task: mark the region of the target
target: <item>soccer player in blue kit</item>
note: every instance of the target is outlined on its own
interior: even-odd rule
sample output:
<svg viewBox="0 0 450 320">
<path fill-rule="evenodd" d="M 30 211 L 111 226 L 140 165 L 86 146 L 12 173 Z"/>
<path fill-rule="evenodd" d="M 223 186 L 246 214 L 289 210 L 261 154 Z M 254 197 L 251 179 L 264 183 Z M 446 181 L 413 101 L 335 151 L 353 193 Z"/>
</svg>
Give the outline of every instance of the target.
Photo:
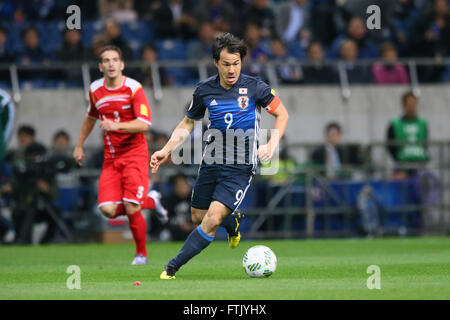
<svg viewBox="0 0 450 320">
<path fill-rule="evenodd" d="M 189 137 L 194 128 L 194 122 L 203 118 L 208 108 L 210 124 L 207 130 L 212 130 L 207 142 L 191 198 L 191 219 L 198 227 L 191 232 L 177 256 L 170 260 L 161 274 L 160 279 L 175 279 L 175 274 L 179 268 L 204 249 L 213 241 L 219 225 L 227 229 L 229 246 L 234 249 L 240 242 L 240 234 L 238 230 L 240 219 L 235 212 L 243 199 L 255 172 L 258 160 L 269 161 L 286 129 L 289 117 L 286 108 L 270 87 L 259 79 L 241 73 L 242 61 L 247 52 L 245 42 L 229 33 L 227 33 L 215 39 L 212 50 L 214 62 L 219 74 L 200 82 L 197 86 L 190 106 L 185 117 L 178 125 L 164 147 L 151 156 L 150 165 L 152 172 L 156 173 L 160 165 L 167 160 L 173 150 Z M 258 146 L 261 107 L 275 117 L 273 130 L 278 133 L 271 136 L 267 144 Z M 235 141 L 243 142 L 244 148 L 235 145 Z M 235 134 L 229 139 L 226 135 Z"/>
</svg>

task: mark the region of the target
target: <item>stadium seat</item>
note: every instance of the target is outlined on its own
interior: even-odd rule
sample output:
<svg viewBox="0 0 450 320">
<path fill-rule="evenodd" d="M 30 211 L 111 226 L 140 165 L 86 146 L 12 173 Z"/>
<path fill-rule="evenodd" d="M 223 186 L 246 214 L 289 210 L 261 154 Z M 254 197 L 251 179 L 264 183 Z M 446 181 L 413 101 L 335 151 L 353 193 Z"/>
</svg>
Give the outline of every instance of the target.
<svg viewBox="0 0 450 320">
<path fill-rule="evenodd" d="M 80 197 L 80 189 L 79 187 L 76 187 L 72 188 L 59 188 L 58 190 L 58 194 L 59 196 L 56 202 L 56 204 L 62 211 L 66 211 L 71 212 L 75 211 L 77 207 L 78 201 Z"/>
<path fill-rule="evenodd" d="M 102 31 L 102 22 L 100 21 L 84 21 L 82 27 L 82 39 L 81 37 L 82 42 L 85 47 L 90 47 L 92 44 L 93 40 L 95 36 L 96 35 Z"/>
<path fill-rule="evenodd" d="M 140 44 L 142 46 L 143 44 L 152 42 L 154 35 L 154 31 L 151 23 L 140 21 L 141 22 L 129 23 L 125 23 L 120 25 L 123 38 L 127 41 L 133 41 Z"/>
<path fill-rule="evenodd" d="M 50 54 L 60 47 L 63 41 L 62 33 L 64 30 L 65 26 L 64 22 L 60 21 L 58 22 L 53 22 L 37 23 L 36 26 L 40 32 L 40 40 L 43 51 L 47 54 Z"/>
<path fill-rule="evenodd" d="M 172 39 L 174 40 L 160 40 L 156 42 L 156 46 L 158 51 L 158 56 L 161 61 L 168 60 L 187 60 L 187 47 L 184 41 L 180 40 Z"/>
<path fill-rule="evenodd" d="M 178 61 L 187 59 L 187 45 L 184 41 L 180 40 L 171 40 L 160 40 L 156 42 L 156 46 L 158 51 L 158 56 L 160 61 Z M 175 86 L 194 85 L 198 80 L 195 75 L 196 73 L 191 68 L 183 67 L 168 67 L 166 69 L 167 75 L 173 79 Z"/>
<path fill-rule="evenodd" d="M 302 60 L 306 58 L 306 51 L 304 47 L 302 47 L 299 41 L 296 41 L 287 46 L 288 51 L 288 55 L 293 58 L 297 59 Z"/>
</svg>

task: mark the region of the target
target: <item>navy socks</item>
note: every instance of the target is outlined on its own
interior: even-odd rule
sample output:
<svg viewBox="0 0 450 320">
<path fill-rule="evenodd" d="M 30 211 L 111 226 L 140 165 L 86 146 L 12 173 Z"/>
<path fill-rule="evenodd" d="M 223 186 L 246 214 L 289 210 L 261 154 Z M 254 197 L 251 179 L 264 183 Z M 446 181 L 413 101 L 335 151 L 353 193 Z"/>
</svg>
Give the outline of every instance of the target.
<svg viewBox="0 0 450 320">
<path fill-rule="evenodd" d="M 225 228 L 227 232 L 227 233 L 232 234 L 236 233 L 237 224 L 235 216 L 233 214 L 229 214 L 222 222 L 221 226 Z"/>
<path fill-rule="evenodd" d="M 186 240 L 183 246 L 179 252 L 176 257 L 169 261 L 168 265 L 174 266 L 177 270 L 186 263 L 192 258 L 198 254 L 204 249 L 213 241 L 215 237 L 207 235 L 201 228 L 199 225 L 197 228 L 192 231 Z"/>
</svg>

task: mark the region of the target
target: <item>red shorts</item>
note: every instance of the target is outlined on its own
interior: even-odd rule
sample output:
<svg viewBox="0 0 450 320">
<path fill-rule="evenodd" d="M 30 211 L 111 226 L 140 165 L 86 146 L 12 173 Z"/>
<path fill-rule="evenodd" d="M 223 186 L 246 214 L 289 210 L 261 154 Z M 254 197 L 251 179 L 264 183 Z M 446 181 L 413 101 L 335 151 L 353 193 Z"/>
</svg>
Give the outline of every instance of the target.
<svg viewBox="0 0 450 320">
<path fill-rule="evenodd" d="M 149 172 L 148 157 L 136 157 L 134 158 L 127 158 L 105 159 L 99 181 L 98 192 L 98 207 L 108 204 L 119 204 L 125 201 L 138 204 L 142 204 L 144 199 L 147 195 L 149 183 Z"/>
</svg>

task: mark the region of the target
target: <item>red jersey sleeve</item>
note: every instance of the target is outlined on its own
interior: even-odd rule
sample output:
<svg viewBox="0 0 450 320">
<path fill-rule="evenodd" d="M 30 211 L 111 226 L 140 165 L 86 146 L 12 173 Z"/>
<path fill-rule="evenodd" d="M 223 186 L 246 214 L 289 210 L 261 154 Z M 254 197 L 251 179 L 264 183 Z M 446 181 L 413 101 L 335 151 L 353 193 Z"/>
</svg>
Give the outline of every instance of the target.
<svg viewBox="0 0 450 320">
<path fill-rule="evenodd" d="M 87 116 L 92 118 L 99 119 L 99 114 L 97 109 L 95 105 L 95 99 L 91 90 L 89 90 L 89 96 L 90 102 L 87 113 Z"/>
<path fill-rule="evenodd" d="M 150 125 L 152 124 L 152 116 L 150 106 L 149 104 L 142 86 L 141 86 L 133 93 L 132 100 L 132 105 L 135 117 L 136 118 Z"/>
</svg>

